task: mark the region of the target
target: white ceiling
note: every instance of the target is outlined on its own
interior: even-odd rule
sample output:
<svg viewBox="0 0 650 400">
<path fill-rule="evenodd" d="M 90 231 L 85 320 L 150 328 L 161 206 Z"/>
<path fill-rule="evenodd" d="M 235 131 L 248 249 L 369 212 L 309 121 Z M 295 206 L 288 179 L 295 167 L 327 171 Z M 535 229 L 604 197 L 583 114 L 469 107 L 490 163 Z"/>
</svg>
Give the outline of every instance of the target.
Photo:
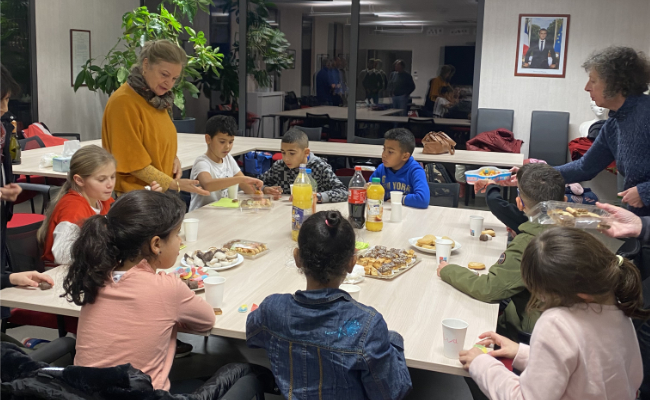
<svg viewBox="0 0 650 400">
<path fill-rule="evenodd" d="M 409 24 L 413 21 L 429 26 L 464 25 L 471 23 L 476 23 L 478 6 L 476 0 L 361 0 L 361 22 L 404 21 L 405 24 Z M 289 7 L 298 7 L 304 10 L 304 14 L 309 14 L 313 9 L 314 14 L 331 13 L 349 13 L 351 1 L 314 1 L 280 0 L 275 2 L 280 8 Z M 376 16 L 369 13 L 396 13 L 389 16 Z M 343 15 L 337 16 L 331 15 L 337 19 L 349 20 L 348 16 Z"/>
</svg>

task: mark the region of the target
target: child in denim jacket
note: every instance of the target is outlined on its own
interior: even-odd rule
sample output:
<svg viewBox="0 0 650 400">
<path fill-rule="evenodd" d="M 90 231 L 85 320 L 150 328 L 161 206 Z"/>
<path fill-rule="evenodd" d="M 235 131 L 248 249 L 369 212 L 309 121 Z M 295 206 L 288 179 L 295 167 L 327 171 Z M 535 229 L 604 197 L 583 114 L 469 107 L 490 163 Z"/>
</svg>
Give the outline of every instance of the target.
<svg viewBox="0 0 650 400">
<path fill-rule="evenodd" d="M 308 218 L 301 228 L 294 256 L 296 263 L 306 276 L 307 288 L 294 294 L 277 294 L 267 297 L 254 312 L 250 313 L 247 322 L 247 345 L 266 349 L 277 384 L 286 399 L 403 399 L 412 387 L 409 372 L 405 362 L 402 337 L 397 333 L 389 330 L 381 314 L 373 308 L 354 301 L 348 293 L 337 288 L 356 263 L 354 230 L 338 211 L 321 211 Z"/>
</svg>

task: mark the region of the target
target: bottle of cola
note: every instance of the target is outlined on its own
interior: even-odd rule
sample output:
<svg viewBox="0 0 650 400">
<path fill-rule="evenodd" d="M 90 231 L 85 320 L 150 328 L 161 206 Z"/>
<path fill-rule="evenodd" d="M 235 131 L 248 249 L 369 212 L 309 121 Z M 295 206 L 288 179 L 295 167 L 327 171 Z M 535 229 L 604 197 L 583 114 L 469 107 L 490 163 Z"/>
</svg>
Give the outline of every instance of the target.
<svg viewBox="0 0 650 400">
<path fill-rule="evenodd" d="M 366 182 L 361 171 L 361 166 L 355 166 L 355 172 L 350 182 L 348 195 L 349 213 L 350 221 L 352 222 L 355 229 L 360 229 L 364 226 L 365 222 L 366 194 L 366 187 L 365 189 Z"/>
</svg>

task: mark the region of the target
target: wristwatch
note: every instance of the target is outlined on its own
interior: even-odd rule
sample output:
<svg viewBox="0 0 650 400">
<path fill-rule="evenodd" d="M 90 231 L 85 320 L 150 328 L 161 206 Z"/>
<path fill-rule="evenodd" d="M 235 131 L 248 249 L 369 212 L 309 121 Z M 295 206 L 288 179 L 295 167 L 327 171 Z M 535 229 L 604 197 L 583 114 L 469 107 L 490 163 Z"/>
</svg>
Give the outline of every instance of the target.
<svg viewBox="0 0 650 400">
<path fill-rule="evenodd" d="M 321 193 L 317 193 L 316 195 L 317 199 L 317 203 L 322 203 L 322 195 Z"/>
</svg>

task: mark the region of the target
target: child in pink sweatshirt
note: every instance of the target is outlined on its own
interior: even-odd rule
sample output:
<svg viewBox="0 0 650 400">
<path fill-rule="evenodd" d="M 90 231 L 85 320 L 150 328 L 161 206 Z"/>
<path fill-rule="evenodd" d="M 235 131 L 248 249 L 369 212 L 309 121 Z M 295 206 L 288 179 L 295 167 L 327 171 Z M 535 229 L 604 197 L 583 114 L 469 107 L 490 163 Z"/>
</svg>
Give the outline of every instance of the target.
<svg viewBox="0 0 650 400">
<path fill-rule="evenodd" d="M 484 393 L 493 400 L 520 399 L 533 400 L 578 399 L 582 400 L 611 399 L 635 399 L 643 377 L 641 355 L 631 318 L 648 318 L 649 310 L 643 310 L 641 279 L 638 270 L 631 262 L 613 254 L 597 239 L 584 231 L 571 228 L 553 228 L 536 237 L 525 250 L 522 260 L 522 277 L 531 294 L 529 307 L 543 312 L 533 331 L 530 346 L 515 343 L 493 332 L 481 334 L 479 345 L 497 345 L 501 347 L 486 354 L 478 348 L 460 352 L 460 360 Z M 514 358 L 513 367 L 523 372 L 519 376 L 509 371 L 493 357 Z"/>
<path fill-rule="evenodd" d="M 140 190 L 121 195 L 106 215 L 99 215 L 88 218 L 72 248 L 72 263 L 63 284 L 66 297 L 82 307 L 78 326 L 75 365 L 87 367 L 109 367 L 129 363 L 150 376 L 154 388 L 168 390 L 170 386 L 168 375 L 175 355 L 177 330 L 181 328 L 199 332 L 209 331 L 214 324 L 215 315 L 211 306 L 192 292 L 178 277 L 162 273 L 156 274 L 156 269 L 166 269 L 175 265 L 180 246 L 179 232 L 186 206 L 176 197 L 152 191 Z"/>
</svg>

